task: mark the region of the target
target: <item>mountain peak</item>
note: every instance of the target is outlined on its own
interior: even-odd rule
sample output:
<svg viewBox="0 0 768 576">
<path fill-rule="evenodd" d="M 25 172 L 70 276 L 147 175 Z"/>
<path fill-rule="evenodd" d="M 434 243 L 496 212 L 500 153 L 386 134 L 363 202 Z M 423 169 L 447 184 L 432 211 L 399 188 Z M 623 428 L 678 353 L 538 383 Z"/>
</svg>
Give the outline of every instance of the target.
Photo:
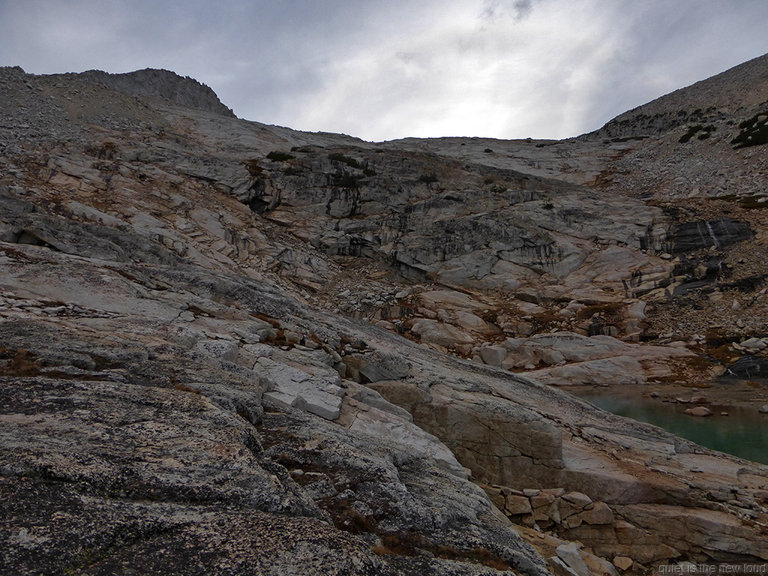
<svg viewBox="0 0 768 576">
<path fill-rule="evenodd" d="M 213 90 L 208 86 L 190 77 L 183 77 L 170 70 L 147 68 L 127 73 L 113 74 L 98 70 L 90 70 L 77 75 L 87 81 L 97 83 L 134 96 L 140 96 L 159 97 L 178 105 L 215 113 L 235 118 L 233 111 L 224 105 Z"/>
</svg>

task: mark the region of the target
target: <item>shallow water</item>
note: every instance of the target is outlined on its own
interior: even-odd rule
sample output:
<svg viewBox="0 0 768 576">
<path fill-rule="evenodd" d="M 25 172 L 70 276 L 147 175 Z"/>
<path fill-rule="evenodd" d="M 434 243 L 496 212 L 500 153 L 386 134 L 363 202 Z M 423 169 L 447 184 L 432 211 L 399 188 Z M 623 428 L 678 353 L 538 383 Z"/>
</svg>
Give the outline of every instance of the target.
<svg viewBox="0 0 768 576">
<path fill-rule="evenodd" d="M 768 464 L 768 414 L 760 414 L 755 407 L 751 409 L 731 407 L 724 408 L 712 407 L 713 415 L 708 417 L 696 417 L 687 415 L 682 412 L 692 405 L 665 403 L 655 399 L 651 399 L 590 392 L 577 394 L 579 397 L 605 410 L 640 421 L 650 423 L 704 446 L 754 461 Z M 721 416 L 720 411 L 727 411 L 729 416 Z"/>
</svg>

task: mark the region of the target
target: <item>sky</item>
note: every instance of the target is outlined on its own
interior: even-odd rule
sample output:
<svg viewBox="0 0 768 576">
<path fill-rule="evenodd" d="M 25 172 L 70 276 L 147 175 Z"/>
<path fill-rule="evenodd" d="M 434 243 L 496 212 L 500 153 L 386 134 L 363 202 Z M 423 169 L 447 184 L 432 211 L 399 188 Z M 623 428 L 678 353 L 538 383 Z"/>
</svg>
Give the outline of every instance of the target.
<svg viewBox="0 0 768 576">
<path fill-rule="evenodd" d="M 768 0 L 209 0 L 0 0 L 0 65 L 16 66 L 38 75 L 99 69 L 118 74 L 144 68 L 165 68 L 207 84 L 238 117 L 302 130 L 344 133 L 375 142 L 405 137 L 472 136 L 502 138 L 564 138 L 595 130 L 620 113 L 768 52 Z"/>
</svg>

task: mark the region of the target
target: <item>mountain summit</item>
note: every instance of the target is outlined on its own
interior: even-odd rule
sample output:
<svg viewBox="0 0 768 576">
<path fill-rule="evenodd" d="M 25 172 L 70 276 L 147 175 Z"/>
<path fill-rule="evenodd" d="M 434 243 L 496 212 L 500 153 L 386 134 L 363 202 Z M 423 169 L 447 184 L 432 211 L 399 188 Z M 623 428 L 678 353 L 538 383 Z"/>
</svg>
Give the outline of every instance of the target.
<svg viewBox="0 0 768 576">
<path fill-rule="evenodd" d="M 143 70 L 122 74 L 111 74 L 97 70 L 86 71 L 78 76 L 88 82 L 100 84 L 131 95 L 149 97 L 159 97 L 173 104 L 189 108 L 216 113 L 230 117 L 234 117 L 232 110 L 224 106 L 211 88 L 189 77 L 182 77 L 171 71 L 147 68 Z"/>
</svg>

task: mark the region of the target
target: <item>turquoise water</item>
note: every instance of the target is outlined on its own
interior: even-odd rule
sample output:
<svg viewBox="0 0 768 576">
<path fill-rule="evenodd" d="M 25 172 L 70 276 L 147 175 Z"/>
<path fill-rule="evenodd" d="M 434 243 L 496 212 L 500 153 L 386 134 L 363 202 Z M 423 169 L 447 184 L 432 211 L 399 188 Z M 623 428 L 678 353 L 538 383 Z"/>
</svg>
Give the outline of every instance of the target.
<svg viewBox="0 0 768 576">
<path fill-rule="evenodd" d="M 710 407 L 714 415 L 707 417 L 692 417 L 682 412 L 691 405 L 664 403 L 659 400 L 618 396 L 617 395 L 588 393 L 579 395 L 579 397 L 607 411 L 658 426 L 676 435 L 713 449 L 731 454 L 753 461 L 768 464 L 768 414 L 760 414 L 756 408 L 750 409 L 729 407 L 725 408 Z M 729 416 L 720 416 L 720 411 L 728 411 Z"/>
</svg>

